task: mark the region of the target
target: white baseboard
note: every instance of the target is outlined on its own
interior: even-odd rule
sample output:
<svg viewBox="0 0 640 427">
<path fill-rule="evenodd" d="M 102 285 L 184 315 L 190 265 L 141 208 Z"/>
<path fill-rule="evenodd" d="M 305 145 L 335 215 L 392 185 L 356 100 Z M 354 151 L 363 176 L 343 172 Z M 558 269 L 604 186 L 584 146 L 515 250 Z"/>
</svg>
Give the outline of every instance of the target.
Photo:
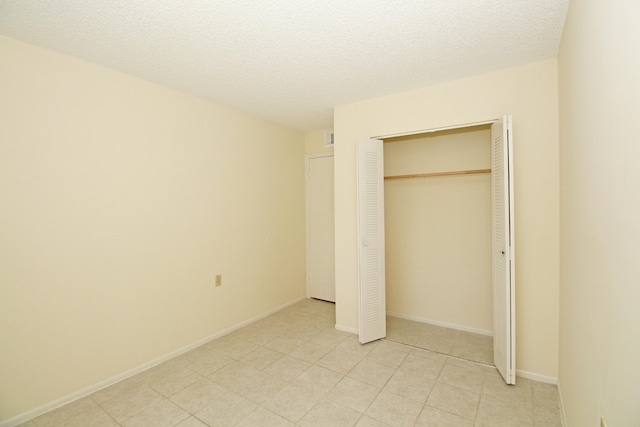
<svg viewBox="0 0 640 427">
<path fill-rule="evenodd" d="M 557 384 L 558 389 L 560 404 L 560 409 L 562 425 L 563 427 L 567 427 L 567 423 L 566 419 L 565 408 L 563 400 L 563 396 L 561 388 L 560 382 L 558 379 Z"/>
<path fill-rule="evenodd" d="M 493 331 L 470 327 L 462 325 L 452 323 L 429 319 L 424 318 L 400 313 L 392 312 L 387 312 L 387 316 L 395 317 L 427 324 L 449 328 L 478 334 L 488 336 L 493 336 Z"/>
<path fill-rule="evenodd" d="M 27 412 L 7 420 L 0 422 L 0 427 L 13 427 L 59 407 L 70 403 L 125 379 L 140 373 L 159 364 L 171 359 L 218 338 L 257 321 L 297 303 L 307 298 L 301 297 L 296 299 L 230 327 L 192 343 L 186 346 L 110 378 L 66 396 Z"/>
<path fill-rule="evenodd" d="M 520 370 L 516 370 L 516 375 L 525 378 L 536 381 L 554 385 L 558 385 L 558 379 L 554 377 L 545 376 L 540 374 Z"/>
<path fill-rule="evenodd" d="M 358 335 L 359 333 L 358 329 L 353 328 L 341 325 L 335 324 L 335 329 L 339 331 L 345 332 Z"/>
<path fill-rule="evenodd" d="M 388 316 L 400 318 L 438 326 L 479 334 L 487 336 L 493 336 L 493 332 L 491 331 L 445 322 L 408 315 L 392 312 L 387 312 Z M 558 385 L 558 379 L 556 378 L 521 370 L 516 370 L 517 375 L 528 379 L 549 384 Z"/>
</svg>

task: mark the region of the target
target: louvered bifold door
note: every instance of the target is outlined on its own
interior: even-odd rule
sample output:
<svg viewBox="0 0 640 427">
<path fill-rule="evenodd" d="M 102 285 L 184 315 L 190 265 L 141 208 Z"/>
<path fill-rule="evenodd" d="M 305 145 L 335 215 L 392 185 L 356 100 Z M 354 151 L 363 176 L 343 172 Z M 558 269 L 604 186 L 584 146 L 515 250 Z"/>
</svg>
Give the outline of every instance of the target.
<svg viewBox="0 0 640 427">
<path fill-rule="evenodd" d="M 358 276 L 359 300 L 359 343 L 365 343 L 386 337 L 385 277 L 384 205 L 383 144 L 382 140 L 362 139 L 358 143 L 357 149 L 358 223 L 358 242 L 359 272 Z"/>
<path fill-rule="evenodd" d="M 493 291 L 494 356 L 494 363 L 507 384 L 515 384 L 516 375 L 515 362 L 515 288 L 513 219 L 513 176 L 511 116 L 506 116 L 492 125 L 491 133 L 492 141 L 492 256 Z"/>
</svg>

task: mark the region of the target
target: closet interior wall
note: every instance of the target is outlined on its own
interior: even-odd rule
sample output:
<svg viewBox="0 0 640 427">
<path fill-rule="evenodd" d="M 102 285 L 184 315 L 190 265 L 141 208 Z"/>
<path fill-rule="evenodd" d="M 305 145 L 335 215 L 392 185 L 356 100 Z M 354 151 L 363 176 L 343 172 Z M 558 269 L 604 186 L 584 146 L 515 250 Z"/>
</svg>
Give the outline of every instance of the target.
<svg viewBox="0 0 640 427">
<path fill-rule="evenodd" d="M 491 210 L 491 174 L 481 173 L 385 180 L 386 297 L 388 314 L 480 333 L 492 334 Z M 392 176 L 457 171 L 490 169 L 490 125 L 384 139 L 384 162 L 385 177 Z"/>
</svg>

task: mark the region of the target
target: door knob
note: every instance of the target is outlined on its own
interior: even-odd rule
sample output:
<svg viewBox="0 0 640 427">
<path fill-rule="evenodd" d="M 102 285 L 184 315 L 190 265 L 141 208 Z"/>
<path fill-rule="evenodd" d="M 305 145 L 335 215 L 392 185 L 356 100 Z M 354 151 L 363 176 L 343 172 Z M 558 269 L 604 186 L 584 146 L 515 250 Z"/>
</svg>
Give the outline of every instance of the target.
<svg viewBox="0 0 640 427">
<path fill-rule="evenodd" d="M 363 242 L 364 247 L 365 246 L 369 246 L 369 242 L 366 240 L 364 241 Z"/>
</svg>

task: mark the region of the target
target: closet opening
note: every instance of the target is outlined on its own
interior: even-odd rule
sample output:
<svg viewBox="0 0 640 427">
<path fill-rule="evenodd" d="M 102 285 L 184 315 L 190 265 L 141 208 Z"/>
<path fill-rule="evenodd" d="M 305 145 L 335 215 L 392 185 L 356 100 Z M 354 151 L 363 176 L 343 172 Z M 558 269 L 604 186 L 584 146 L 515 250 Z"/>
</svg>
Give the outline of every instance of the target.
<svg viewBox="0 0 640 427">
<path fill-rule="evenodd" d="M 386 285 L 386 339 L 424 349 L 493 366 L 492 229 L 491 148 L 491 124 L 475 126 L 387 138 L 383 138 L 384 164 L 385 279 Z"/>
<path fill-rule="evenodd" d="M 387 263 L 385 259 L 390 256 L 389 289 L 397 295 L 390 295 L 389 311 L 423 320 L 448 324 L 464 330 L 487 331 L 487 313 L 481 302 L 488 294 L 478 291 L 486 287 L 463 288 L 466 282 L 483 283 L 490 265 L 493 333 L 493 362 L 507 384 L 515 384 L 516 373 L 515 344 L 515 274 L 513 136 L 511 116 L 506 115 L 491 122 L 488 156 L 490 160 L 489 187 L 482 171 L 487 158 L 482 142 L 464 142 L 467 136 L 476 132 L 485 133 L 486 129 L 464 129 L 486 124 L 482 123 L 439 130 L 447 133 L 426 136 L 428 142 L 401 139 L 385 143 L 391 137 L 359 139 L 357 147 L 358 249 L 358 285 L 359 343 L 367 343 L 387 336 Z M 385 190 L 385 164 L 389 176 L 413 175 L 387 181 L 406 182 L 395 194 Z M 411 150 L 401 149 L 394 161 L 389 147 L 405 143 L 416 146 Z M 455 138 L 446 143 L 433 143 L 435 137 L 447 137 L 453 128 Z M 385 196 L 392 201 L 397 196 L 395 211 L 385 209 Z M 490 241 L 490 262 L 482 262 Z M 421 181 L 435 184 L 425 190 L 419 185 Z M 471 186 L 463 186 L 464 178 L 472 178 Z M 392 226 L 386 225 L 385 216 L 391 216 Z M 405 266 L 394 271 L 394 261 Z M 487 206 L 491 209 L 490 222 L 486 218 Z M 439 170 L 424 171 L 425 164 Z M 490 234 L 491 238 L 484 240 L 477 237 Z M 391 159 L 385 162 L 385 150 Z M 477 254 L 472 257 L 465 256 L 467 252 Z"/>
</svg>

